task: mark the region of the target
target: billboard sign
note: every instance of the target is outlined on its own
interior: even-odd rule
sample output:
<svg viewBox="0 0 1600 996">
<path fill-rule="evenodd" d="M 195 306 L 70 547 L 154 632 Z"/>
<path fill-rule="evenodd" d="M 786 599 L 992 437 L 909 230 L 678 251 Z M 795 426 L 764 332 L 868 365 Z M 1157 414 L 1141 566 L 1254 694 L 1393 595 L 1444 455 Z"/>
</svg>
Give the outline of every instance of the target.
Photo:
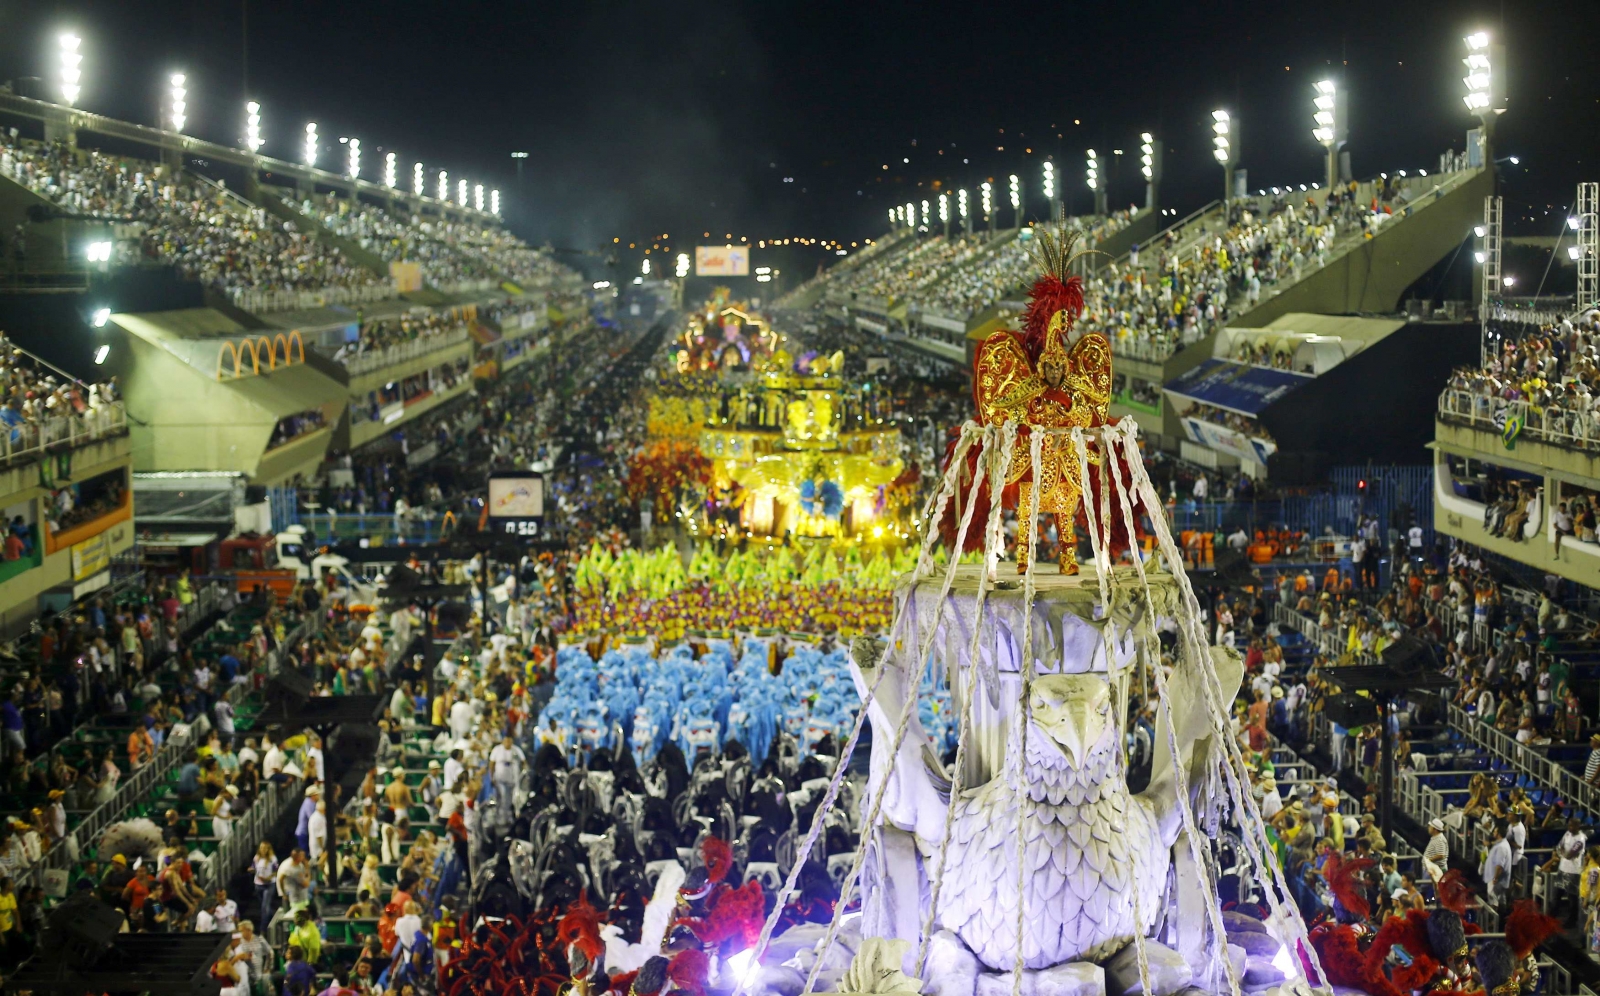
<svg viewBox="0 0 1600 996">
<path fill-rule="evenodd" d="M 489 523 L 490 531 L 513 536 L 535 537 L 541 535 L 544 515 L 544 484 L 542 475 L 531 472 L 502 472 L 491 475 L 488 484 Z"/>
<path fill-rule="evenodd" d="M 695 252 L 696 265 L 695 270 L 696 276 L 707 277 L 719 277 L 748 276 L 750 271 L 749 247 L 739 246 L 735 247 L 725 246 L 719 247 L 697 246 Z"/>
</svg>

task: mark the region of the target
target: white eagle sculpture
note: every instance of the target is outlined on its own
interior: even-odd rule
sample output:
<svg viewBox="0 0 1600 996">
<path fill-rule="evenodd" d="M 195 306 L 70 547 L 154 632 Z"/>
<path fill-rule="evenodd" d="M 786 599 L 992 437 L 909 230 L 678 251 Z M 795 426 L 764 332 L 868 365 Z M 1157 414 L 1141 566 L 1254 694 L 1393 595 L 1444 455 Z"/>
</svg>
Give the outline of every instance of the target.
<svg viewBox="0 0 1600 996">
<path fill-rule="evenodd" d="M 961 593 L 954 591 L 940 626 L 944 649 L 935 649 L 936 661 L 948 657 L 952 690 L 958 703 L 962 682 L 976 679 L 967 763 L 951 824 L 930 957 L 947 962 L 952 939 L 977 959 L 981 971 L 1008 973 L 1014 968 L 1018 935 L 1019 832 L 1024 890 L 1023 954 L 1027 970 L 1044 970 L 1070 962 L 1103 962 L 1149 932 L 1166 906 L 1172 850 L 1183 828 L 1173 764 L 1163 717 L 1154 740 L 1158 744 L 1150 786 L 1130 796 L 1118 771 L 1115 680 L 1125 681 L 1135 639 L 1155 639 L 1137 612 L 1113 644 L 1119 679 L 1107 678 L 1103 621 L 1034 603 L 1036 664 L 1025 759 L 1018 769 L 1020 605 L 989 599 L 977 671 L 968 662 L 964 622 L 948 624 L 956 613 L 972 615 Z M 915 712 L 917 682 L 905 672 L 916 645 L 911 637 L 891 659 L 869 713 L 873 724 L 872 788 L 887 782 L 881 824 L 875 830 L 864 879 L 864 935 L 898 937 L 918 944 L 945 831 L 951 778 L 932 753 Z M 1166 683 L 1182 763 L 1193 786 L 1206 763 L 1214 726 L 1196 665 L 1180 664 Z M 1225 709 L 1231 703 L 1243 672 L 1237 654 L 1217 647 L 1210 654 Z M 863 695 L 875 677 L 876 652 L 858 644 L 854 676 Z M 943 981 L 931 962 L 927 974 L 933 992 L 971 994 L 970 983 Z M 904 708 L 913 709 L 907 733 L 895 758 L 887 755 Z"/>
</svg>

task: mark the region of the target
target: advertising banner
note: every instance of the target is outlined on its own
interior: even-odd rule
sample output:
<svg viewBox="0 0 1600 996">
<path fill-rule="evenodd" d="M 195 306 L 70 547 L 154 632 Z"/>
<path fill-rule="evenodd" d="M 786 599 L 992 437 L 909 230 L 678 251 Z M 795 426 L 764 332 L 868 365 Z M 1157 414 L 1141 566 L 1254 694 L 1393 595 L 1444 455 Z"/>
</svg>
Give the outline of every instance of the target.
<svg viewBox="0 0 1600 996">
<path fill-rule="evenodd" d="M 1193 418 L 1185 418 L 1181 421 L 1190 440 L 1219 452 L 1229 454 L 1239 459 L 1266 465 L 1270 455 L 1276 451 L 1276 444 L 1260 437 L 1249 436 L 1215 423 Z"/>
<path fill-rule="evenodd" d="M 725 277 L 749 275 L 750 256 L 748 247 L 719 247 L 697 246 L 695 252 L 695 272 L 697 276 Z"/>
</svg>

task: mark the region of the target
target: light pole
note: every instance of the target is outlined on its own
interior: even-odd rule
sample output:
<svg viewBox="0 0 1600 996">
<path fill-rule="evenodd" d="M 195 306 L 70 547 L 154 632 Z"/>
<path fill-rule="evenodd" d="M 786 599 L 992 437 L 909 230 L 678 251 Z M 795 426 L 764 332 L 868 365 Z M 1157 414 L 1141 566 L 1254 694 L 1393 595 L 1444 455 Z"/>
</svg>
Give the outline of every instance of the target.
<svg viewBox="0 0 1600 996">
<path fill-rule="evenodd" d="M 529 157 L 529 153 L 525 151 L 516 151 L 509 154 L 515 160 L 519 195 L 522 191 L 523 169 L 523 163 Z"/>
<path fill-rule="evenodd" d="M 944 238 L 949 239 L 950 228 L 949 196 L 947 192 L 941 192 L 938 196 L 938 214 L 942 225 Z"/>
<path fill-rule="evenodd" d="M 187 120 L 186 113 L 187 102 L 186 75 L 182 73 L 173 73 L 169 78 L 168 122 L 173 131 L 181 133 L 184 129 Z"/>
<path fill-rule="evenodd" d="M 81 40 L 77 35 L 69 32 L 58 36 L 59 90 L 62 103 L 69 107 L 74 106 L 81 96 L 82 65 Z"/>
<path fill-rule="evenodd" d="M 1215 160 L 1224 168 L 1224 194 L 1225 224 L 1233 195 L 1233 173 L 1237 158 L 1237 133 L 1235 125 L 1228 111 L 1220 109 L 1212 111 L 1213 123 L 1213 153 Z"/>
<path fill-rule="evenodd" d="M 302 158 L 304 164 L 309 167 L 314 167 L 317 161 L 319 149 L 319 141 L 317 123 L 311 122 L 306 125 L 303 143 Z"/>
<path fill-rule="evenodd" d="M 424 165 L 420 162 L 414 162 L 412 170 L 412 191 L 414 196 L 420 198 L 425 195 L 425 178 Z"/>
<path fill-rule="evenodd" d="M 957 205 L 958 213 L 963 229 L 967 235 L 972 235 L 972 224 L 968 201 L 968 192 L 962 187 L 957 193 Z"/>
<path fill-rule="evenodd" d="M 1146 182 L 1146 208 L 1151 211 L 1158 207 L 1158 188 L 1162 172 L 1162 151 L 1160 145 L 1148 131 L 1140 134 L 1140 171 Z"/>
<path fill-rule="evenodd" d="M 1333 189 L 1341 180 L 1340 151 L 1347 141 L 1347 119 L 1346 96 L 1333 80 L 1327 79 L 1315 83 L 1313 137 L 1325 147 L 1327 158 L 1326 182 L 1329 189 Z"/>
<path fill-rule="evenodd" d="M 396 189 L 398 184 L 397 163 L 397 154 L 389 151 L 385 156 L 383 174 L 383 185 L 390 190 Z"/>
<path fill-rule="evenodd" d="M 921 226 L 924 231 L 931 231 L 930 202 L 925 199 L 921 201 Z"/>
<path fill-rule="evenodd" d="M 1009 177 L 1009 198 L 1013 211 L 1016 228 L 1020 231 L 1023 226 L 1023 202 L 1022 191 L 1019 177 L 1012 173 Z"/>
<path fill-rule="evenodd" d="M 1504 112 L 1506 103 L 1505 70 L 1505 46 L 1492 42 L 1488 31 L 1479 31 L 1464 38 L 1467 54 L 1463 60 L 1468 74 L 1462 79 L 1466 90 L 1463 99 L 1469 111 L 1480 118 L 1482 126 L 1481 154 L 1483 166 L 1493 166 L 1492 142 L 1494 121 Z"/>
<path fill-rule="evenodd" d="M 255 101 L 246 102 L 245 145 L 251 153 L 257 153 L 264 142 L 260 129 L 261 121 L 261 105 Z"/>
</svg>

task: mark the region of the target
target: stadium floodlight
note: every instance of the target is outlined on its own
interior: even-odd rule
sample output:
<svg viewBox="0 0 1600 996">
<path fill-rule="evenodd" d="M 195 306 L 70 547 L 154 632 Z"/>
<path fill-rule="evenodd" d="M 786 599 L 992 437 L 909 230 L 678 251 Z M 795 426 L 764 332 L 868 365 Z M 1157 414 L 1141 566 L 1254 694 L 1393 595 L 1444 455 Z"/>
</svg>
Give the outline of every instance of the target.
<svg viewBox="0 0 1600 996">
<path fill-rule="evenodd" d="M 500 193 L 498 189 L 492 189 L 490 192 L 490 213 L 498 217 L 500 214 Z"/>
<path fill-rule="evenodd" d="M 904 208 L 904 215 L 907 225 L 914 229 L 917 225 L 916 205 L 912 202 L 907 202 Z"/>
<path fill-rule="evenodd" d="M 183 132 L 186 122 L 186 98 L 187 92 L 186 85 L 186 75 L 182 73 L 174 73 L 169 78 L 169 102 L 168 106 L 169 124 L 174 132 Z"/>
<path fill-rule="evenodd" d="M 678 278 L 685 278 L 689 274 L 690 264 L 690 259 L 687 253 L 680 253 L 676 256 L 676 268 L 675 273 Z"/>
<path fill-rule="evenodd" d="M 93 313 L 91 321 L 92 326 L 96 328 L 103 328 L 108 322 L 111 312 L 108 307 L 100 307 Z"/>
<path fill-rule="evenodd" d="M 647 276 L 650 274 L 651 266 L 651 260 L 646 256 L 642 261 L 641 270 L 642 275 Z"/>
<path fill-rule="evenodd" d="M 425 196 L 425 186 L 424 165 L 419 162 L 413 163 L 412 176 L 412 182 L 413 194 L 418 197 Z"/>
<path fill-rule="evenodd" d="M 113 243 L 109 241 L 96 241 L 88 244 L 85 251 L 86 260 L 90 262 L 109 262 L 113 248 Z"/>
<path fill-rule="evenodd" d="M 318 156 L 319 144 L 317 126 L 315 122 L 311 122 L 306 125 L 302 159 L 304 164 L 310 167 L 315 167 Z"/>
<path fill-rule="evenodd" d="M 1480 31 L 1464 38 L 1467 54 L 1463 61 L 1468 73 L 1462 80 L 1466 89 L 1463 99 L 1469 111 L 1482 116 L 1493 112 L 1491 87 L 1493 71 L 1488 32 Z"/>
<path fill-rule="evenodd" d="M 383 178 L 383 185 L 390 190 L 397 188 L 397 157 L 395 153 L 390 152 L 385 155 Z"/>
<path fill-rule="evenodd" d="M 1154 182 L 1156 177 L 1156 164 L 1155 155 L 1156 151 L 1151 133 L 1142 133 L 1140 137 L 1141 141 L 1140 150 L 1140 171 L 1147 182 Z"/>
<path fill-rule="evenodd" d="M 1230 165 L 1235 161 L 1231 138 L 1232 126 L 1231 115 L 1225 110 L 1218 110 L 1212 111 L 1214 136 L 1213 143 L 1213 156 L 1219 164 Z"/>
<path fill-rule="evenodd" d="M 1091 148 L 1086 151 L 1086 185 L 1092 190 L 1099 190 L 1099 169 L 1097 151 Z"/>
<path fill-rule="evenodd" d="M 1580 230 L 1582 225 L 1582 220 L 1576 216 L 1569 216 L 1567 220 L 1567 225 L 1571 230 L 1576 231 Z"/>
<path fill-rule="evenodd" d="M 437 199 L 442 202 L 447 202 L 449 199 L 449 188 L 448 173 L 444 170 L 440 170 L 438 175 L 437 190 Z"/>
<path fill-rule="evenodd" d="M 58 36 L 59 86 L 62 103 L 68 106 L 75 105 L 81 94 L 82 65 L 81 40 L 75 33 L 67 32 Z"/>
<path fill-rule="evenodd" d="M 95 365 L 103 365 L 108 356 L 110 348 L 110 344 L 102 344 L 96 352 L 94 359 Z"/>
<path fill-rule="evenodd" d="M 1337 88 L 1335 82 L 1330 79 L 1318 81 L 1314 86 L 1314 92 L 1313 137 L 1318 142 L 1326 146 L 1332 144 L 1335 139 L 1335 108 Z"/>
<path fill-rule="evenodd" d="M 949 197 L 948 193 L 940 193 L 938 197 L 938 211 L 940 222 L 947 225 L 950 219 L 949 204 Z"/>
<path fill-rule="evenodd" d="M 457 194 L 456 205 L 463 207 L 467 206 L 469 185 L 467 180 L 461 178 L 457 185 Z"/>
<path fill-rule="evenodd" d="M 485 205 L 485 189 L 482 184 L 476 184 L 473 191 L 474 197 L 473 197 L 475 209 L 480 212 L 484 211 Z"/>
<path fill-rule="evenodd" d="M 1054 201 L 1056 196 L 1055 179 L 1055 171 L 1053 162 L 1046 160 L 1042 165 L 1043 181 L 1043 191 L 1047 200 Z"/>
<path fill-rule="evenodd" d="M 361 157 L 360 140 L 352 137 L 348 142 L 348 153 L 347 174 L 350 179 L 355 179 L 359 178 L 361 166 Z"/>
<path fill-rule="evenodd" d="M 1474 227 L 1474 235 L 1479 238 L 1483 238 L 1487 233 L 1487 228 L 1483 225 L 1479 225 Z"/>
<path fill-rule="evenodd" d="M 925 229 L 930 227 L 930 202 L 925 199 L 921 201 L 921 226 Z"/>
<path fill-rule="evenodd" d="M 958 216 L 965 221 L 969 216 L 968 197 L 968 192 L 963 188 L 958 190 L 957 195 L 957 206 Z"/>
<path fill-rule="evenodd" d="M 1014 220 L 1018 229 L 1022 228 L 1023 213 L 1022 204 L 1023 204 L 1020 180 L 1016 173 L 1008 176 L 1009 188 L 1009 199 L 1013 212 Z"/>
<path fill-rule="evenodd" d="M 983 212 L 986 217 L 992 212 L 992 183 L 985 182 L 980 185 L 981 205 Z"/>
<path fill-rule="evenodd" d="M 889 222 L 892 228 L 896 225 L 898 218 L 897 209 L 891 207 L 888 211 Z"/>
<path fill-rule="evenodd" d="M 260 126 L 261 120 L 260 111 L 261 105 L 255 101 L 247 101 L 246 106 L 246 119 L 245 142 L 247 148 L 253 153 L 257 152 L 264 143 L 261 135 Z"/>
<path fill-rule="evenodd" d="M 1570 246 L 1567 250 L 1570 259 L 1575 261 L 1580 259 L 1583 255 L 1581 247 L 1575 246 Z"/>
</svg>

